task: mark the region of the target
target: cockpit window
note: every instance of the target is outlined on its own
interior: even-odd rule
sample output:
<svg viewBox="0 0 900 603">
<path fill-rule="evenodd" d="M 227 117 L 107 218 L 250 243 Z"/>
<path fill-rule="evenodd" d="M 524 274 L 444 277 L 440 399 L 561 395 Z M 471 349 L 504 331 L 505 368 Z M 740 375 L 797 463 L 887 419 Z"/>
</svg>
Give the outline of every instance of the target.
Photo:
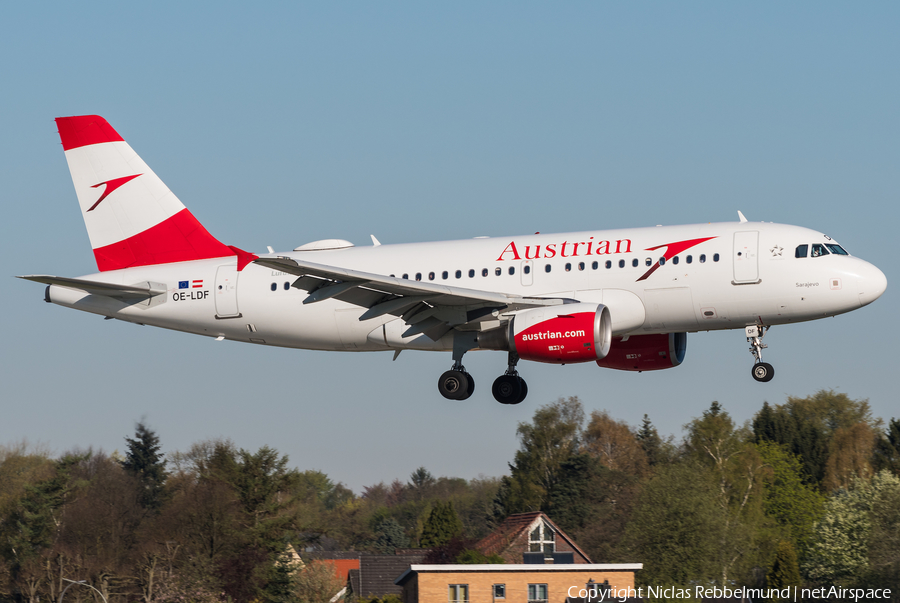
<svg viewBox="0 0 900 603">
<path fill-rule="evenodd" d="M 808 245 L 804 244 L 798 246 L 795 251 L 795 258 L 806 258 L 808 253 Z"/>
<path fill-rule="evenodd" d="M 836 244 L 825 244 L 825 247 L 832 253 L 836 255 L 849 255 L 840 245 Z"/>
<path fill-rule="evenodd" d="M 824 245 L 820 244 L 813 244 L 812 246 L 811 257 L 817 257 L 827 255 L 829 254 L 829 252 Z"/>
</svg>

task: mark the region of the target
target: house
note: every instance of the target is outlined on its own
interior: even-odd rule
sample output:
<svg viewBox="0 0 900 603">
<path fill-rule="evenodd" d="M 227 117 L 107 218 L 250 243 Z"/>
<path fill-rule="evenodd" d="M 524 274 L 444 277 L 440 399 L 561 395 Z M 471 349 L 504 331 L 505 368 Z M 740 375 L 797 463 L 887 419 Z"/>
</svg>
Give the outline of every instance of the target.
<svg viewBox="0 0 900 603">
<path fill-rule="evenodd" d="M 498 554 L 507 564 L 543 564 L 547 563 L 568 564 L 592 564 L 590 557 L 543 512 L 531 512 L 511 515 L 493 532 L 476 544 L 476 549 L 487 556 Z"/>
<path fill-rule="evenodd" d="M 390 594 L 401 595 L 402 591 L 402 586 L 395 584 L 396 579 L 414 564 L 421 563 L 428 551 L 422 551 L 415 553 L 409 553 L 405 552 L 393 555 L 374 555 L 362 554 L 359 558 L 359 568 L 349 570 L 349 590 L 351 594 L 358 597 L 382 596 Z"/>
<path fill-rule="evenodd" d="M 449 601 L 449 603 L 490 602 L 541 603 L 586 600 L 577 598 L 598 585 L 605 585 L 615 593 L 628 593 L 620 596 L 634 596 L 635 572 L 642 569 L 642 564 L 593 564 L 589 563 L 571 564 L 520 564 L 451 565 L 413 565 L 396 579 L 396 585 L 402 588 L 401 600 L 405 603 Z"/>
</svg>

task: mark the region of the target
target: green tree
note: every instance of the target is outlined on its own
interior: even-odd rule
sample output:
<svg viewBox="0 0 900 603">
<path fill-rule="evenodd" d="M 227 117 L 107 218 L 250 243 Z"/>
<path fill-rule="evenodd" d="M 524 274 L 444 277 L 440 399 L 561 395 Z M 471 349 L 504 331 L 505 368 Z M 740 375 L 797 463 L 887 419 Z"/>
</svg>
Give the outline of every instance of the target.
<svg viewBox="0 0 900 603">
<path fill-rule="evenodd" d="M 422 547 L 437 547 L 445 544 L 453 538 L 462 535 L 462 524 L 451 502 L 445 502 L 437 501 L 431 511 L 424 525 L 420 543 Z"/>
<path fill-rule="evenodd" d="M 783 589 L 789 587 L 798 587 L 802 586 L 802 579 L 800 573 L 799 565 L 795 549 L 789 541 L 782 541 L 778 544 L 775 557 L 771 566 L 766 576 L 766 587 L 776 589 Z M 781 598 L 777 597 L 772 601 L 781 601 Z"/>
<path fill-rule="evenodd" d="M 721 513 L 716 502 L 718 488 L 715 477 L 709 469 L 695 462 L 683 462 L 660 467 L 641 491 L 638 502 L 627 528 L 626 539 L 636 558 L 643 562 L 644 568 L 636 577 L 641 585 L 663 584 L 688 587 L 695 583 L 714 582 L 720 575 L 717 552 L 724 526 Z"/>
<path fill-rule="evenodd" d="M 880 433 L 875 448 L 873 463 L 875 471 L 879 471 L 885 469 L 896 475 L 900 475 L 900 420 L 892 418 L 889 423 L 886 432 Z"/>
<path fill-rule="evenodd" d="M 857 478 L 850 489 L 842 489 L 833 493 L 826 502 L 824 516 L 814 527 L 814 533 L 807 557 L 800 567 L 810 580 L 822 584 L 831 583 L 849 587 L 868 571 L 869 539 L 872 528 L 872 512 L 883 498 L 894 495 L 900 488 L 900 479 L 885 470 L 868 479 Z"/>
<path fill-rule="evenodd" d="M 766 515 L 775 520 L 781 530 L 786 530 L 792 540 L 801 551 L 805 551 L 812 536 L 814 524 L 822 518 L 826 497 L 813 488 L 803 482 L 801 462 L 797 456 L 788 452 L 785 446 L 763 440 L 756 446 L 765 466 L 769 470 L 764 478 L 765 484 L 764 510 Z"/>
<path fill-rule="evenodd" d="M 377 536 L 375 544 L 375 549 L 382 554 L 393 554 L 397 548 L 405 548 L 409 547 L 409 539 L 406 535 L 404 530 L 397 520 L 392 517 L 387 517 L 381 519 L 375 523 L 374 530 Z"/>
<path fill-rule="evenodd" d="M 142 422 L 137 422 L 134 439 L 126 437 L 127 450 L 125 459 L 122 463 L 122 467 L 129 473 L 136 477 L 140 484 L 141 488 L 139 499 L 145 509 L 157 511 L 163 503 L 165 482 L 168 475 L 166 471 L 166 462 L 160 451 L 159 437 Z"/>
<path fill-rule="evenodd" d="M 584 416 L 583 406 L 576 396 L 566 399 L 560 398 L 554 403 L 542 406 L 535 412 L 532 423 L 519 423 L 517 431 L 520 441 L 520 447 L 510 465 L 510 476 L 503 478 L 497 498 L 497 520 L 513 513 L 541 510 L 547 511 L 552 491 L 557 482 L 559 469 L 562 464 L 578 451 Z"/>
<path fill-rule="evenodd" d="M 742 576 L 754 566 L 762 563 L 763 548 L 767 544 L 764 537 L 765 517 L 762 510 L 764 466 L 758 452 L 751 440 L 752 436 L 748 426 L 736 427 L 732 419 L 717 402 L 713 402 L 708 410 L 685 426 L 688 432 L 684 445 L 688 455 L 709 468 L 718 481 L 718 490 L 715 500 L 721 516 L 724 529 L 720 534 L 720 540 L 716 556 L 720 565 L 719 583 L 725 584 L 731 579 Z"/>
<path fill-rule="evenodd" d="M 674 455 L 673 445 L 670 440 L 663 440 L 659 434 L 657 429 L 651 422 L 647 414 L 643 414 L 642 424 L 635 437 L 643 449 L 650 467 L 654 467 L 662 463 L 669 462 L 673 459 Z"/>
</svg>

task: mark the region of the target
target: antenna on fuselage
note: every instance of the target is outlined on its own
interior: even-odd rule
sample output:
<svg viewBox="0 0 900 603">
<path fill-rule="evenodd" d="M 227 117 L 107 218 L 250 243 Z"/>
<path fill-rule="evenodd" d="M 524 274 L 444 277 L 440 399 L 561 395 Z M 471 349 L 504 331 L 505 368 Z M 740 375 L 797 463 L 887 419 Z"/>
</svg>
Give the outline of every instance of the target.
<svg viewBox="0 0 900 603">
<path fill-rule="evenodd" d="M 745 223 L 749 221 L 745 218 L 745 217 L 740 210 L 737 212 L 741 223 Z"/>
</svg>

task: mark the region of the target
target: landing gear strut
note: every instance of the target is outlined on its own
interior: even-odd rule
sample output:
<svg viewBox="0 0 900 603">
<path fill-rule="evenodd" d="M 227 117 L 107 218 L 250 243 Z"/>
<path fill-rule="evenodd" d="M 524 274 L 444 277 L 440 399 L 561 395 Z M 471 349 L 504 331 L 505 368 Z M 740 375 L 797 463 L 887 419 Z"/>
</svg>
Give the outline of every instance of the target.
<svg viewBox="0 0 900 603">
<path fill-rule="evenodd" d="M 762 350 L 768 347 L 761 341 L 765 333 L 770 327 L 764 325 L 762 326 L 752 325 L 745 328 L 747 340 L 750 344 L 750 352 L 755 357 L 755 362 L 752 368 L 751 373 L 754 379 L 759 382 L 766 382 L 771 381 L 774 376 L 774 369 L 772 365 L 762 361 Z"/>
<path fill-rule="evenodd" d="M 497 401 L 503 404 L 517 404 L 523 401 L 527 395 L 528 390 L 526 382 L 519 376 L 515 368 L 519 358 L 517 354 L 513 351 L 509 352 L 508 368 L 506 372 L 495 380 L 492 387 L 492 391 L 493 395 Z"/>
<path fill-rule="evenodd" d="M 477 347 L 474 333 L 455 332 L 453 343 L 453 359 L 454 363 L 451 370 L 445 372 L 439 377 L 438 388 L 443 397 L 453 400 L 466 400 L 475 392 L 475 379 L 467 372 L 462 364 L 462 358 L 466 351 Z"/>
</svg>

